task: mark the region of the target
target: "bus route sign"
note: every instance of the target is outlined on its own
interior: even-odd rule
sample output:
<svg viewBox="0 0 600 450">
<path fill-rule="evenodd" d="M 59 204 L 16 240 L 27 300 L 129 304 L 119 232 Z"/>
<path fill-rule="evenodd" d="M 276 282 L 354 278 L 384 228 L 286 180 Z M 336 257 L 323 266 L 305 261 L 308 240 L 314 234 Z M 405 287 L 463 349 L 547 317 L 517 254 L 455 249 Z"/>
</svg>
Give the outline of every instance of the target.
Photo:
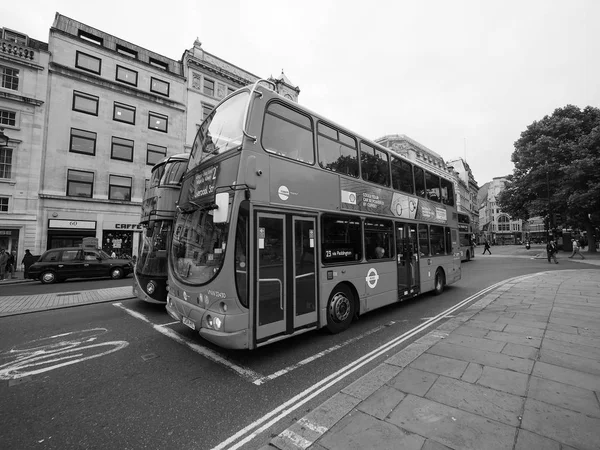
<svg viewBox="0 0 600 450">
<path fill-rule="evenodd" d="M 190 188 L 190 197 L 193 199 L 213 194 L 216 186 L 219 169 L 219 165 L 214 165 L 196 174 Z"/>
</svg>

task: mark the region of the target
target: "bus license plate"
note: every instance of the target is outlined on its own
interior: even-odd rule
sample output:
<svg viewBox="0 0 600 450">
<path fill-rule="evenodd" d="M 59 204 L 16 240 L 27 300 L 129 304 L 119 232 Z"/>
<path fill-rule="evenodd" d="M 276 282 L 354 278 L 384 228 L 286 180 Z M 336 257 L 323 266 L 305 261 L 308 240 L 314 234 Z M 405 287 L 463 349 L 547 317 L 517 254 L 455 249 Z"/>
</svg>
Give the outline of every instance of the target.
<svg viewBox="0 0 600 450">
<path fill-rule="evenodd" d="M 185 317 L 182 317 L 182 323 L 187 326 L 193 330 L 195 330 L 195 326 L 194 322 L 189 319 Z"/>
</svg>

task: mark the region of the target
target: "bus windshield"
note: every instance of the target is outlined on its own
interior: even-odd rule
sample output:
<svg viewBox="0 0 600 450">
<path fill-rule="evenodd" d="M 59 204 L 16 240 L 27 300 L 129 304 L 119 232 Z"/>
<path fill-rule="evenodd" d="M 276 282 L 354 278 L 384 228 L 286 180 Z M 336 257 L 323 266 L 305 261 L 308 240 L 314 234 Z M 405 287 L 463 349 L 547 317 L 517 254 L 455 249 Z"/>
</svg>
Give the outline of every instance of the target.
<svg viewBox="0 0 600 450">
<path fill-rule="evenodd" d="M 140 242 L 139 258 L 136 264 L 136 271 L 150 277 L 162 276 L 166 276 L 167 270 L 167 243 L 168 235 L 171 230 L 171 221 L 161 222 L 154 223 L 153 228 L 149 229 L 144 233 L 141 233 Z"/>
<path fill-rule="evenodd" d="M 219 271 L 223 263 L 225 252 L 229 223 L 213 223 L 212 211 L 201 208 L 194 211 L 180 213 L 176 222 L 171 249 L 171 258 L 173 270 L 176 276 L 180 281 L 190 284 L 204 284 L 213 279 Z"/>
<path fill-rule="evenodd" d="M 242 130 L 244 125 L 243 121 L 249 97 L 249 91 L 241 91 L 217 106 L 204 121 L 200 127 L 196 136 L 192 147 L 189 168 L 195 167 L 202 162 L 241 145 L 243 135 Z"/>
</svg>

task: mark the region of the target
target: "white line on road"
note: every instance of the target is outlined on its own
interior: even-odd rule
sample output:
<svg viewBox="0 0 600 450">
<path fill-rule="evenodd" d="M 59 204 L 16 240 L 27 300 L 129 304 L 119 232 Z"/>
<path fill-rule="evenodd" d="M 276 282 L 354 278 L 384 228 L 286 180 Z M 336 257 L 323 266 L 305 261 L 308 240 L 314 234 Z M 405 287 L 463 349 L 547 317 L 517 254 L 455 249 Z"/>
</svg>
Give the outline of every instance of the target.
<svg viewBox="0 0 600 450">
<path fill-rule="evenodd" d="M 320 352 L 297 363 L 287 367 L 272 374 L 261 378 L 253 382 L 254 384 L 259 385 L 263 384 L 268 381 L 270 381 L 283 375 L 290 372 L 295 369 L 312 362 L 319 358 L 348 345 L 385 328 L 392 325 L 397 322 L 392 321 L 385 325 L 381 325 L 373 329 L 340 343 Z"/>
<path fill-rule="evenodd" d="M 215 352 L 192 341 L 169 328 L 166 328 L 165 325 L 158 325 L 151 322 L 147 317 L 142 314 L 124 307 L 122 303 L 113 303 L 113 306 L 120 308 L 130 315 L 152 326 L 155 330 L 164 335 L 189 348 L 199 354 L 214 362 L 221 364 L 237 373 L 245 379 L 251 382 L 262 377 L 262 375 L 250 369 L 237 365 Z"/>
<path fill-rule="evenodd" d="M 389 351 L 400 344 L 425 330 L 450 314 L 458 310 L 488 292 L 504 284 L 535 276 L 535 274 L 517 277 L 497 283 L 482 290 L 436 316 L 429 321 L 422 324 L 357 359 L 336 372 L 328 376 L 295 396 L 247 426 L 216 446 L 211 450 L 221 450 L 232 444 L 229 450 L 235 450 L 252 440 L 273 425 L 321 393 L 328 389 L 360 368 Z"/>
</svg>

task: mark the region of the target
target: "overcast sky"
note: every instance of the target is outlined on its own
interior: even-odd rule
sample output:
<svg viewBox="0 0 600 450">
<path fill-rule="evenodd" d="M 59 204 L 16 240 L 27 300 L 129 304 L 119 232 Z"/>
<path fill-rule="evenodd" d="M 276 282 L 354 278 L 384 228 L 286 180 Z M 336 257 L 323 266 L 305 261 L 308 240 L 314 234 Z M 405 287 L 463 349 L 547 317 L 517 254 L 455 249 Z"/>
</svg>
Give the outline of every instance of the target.
<svg viewBox="0 0 600 450">
<path fill-rule="evenodd" d="M 198 36 L 206 51 L 264 78 L 284 72 L 301 90 L 299 103 L 372 140 L 387 134 L 405 134 L 448 159 L 465 156 L 480 186 L 494 178 L 512 173 L 513 144 L 528 125 L 566 104 L 600 107 L 600 0 L 474 1 L 446 0 L 424 1 L 402 1 L 306 0 L 291 2 L 279 0 L 178 0 L 158 1 L 106 0 L 94 3 L 78 0 L 29 0 L 24 7 L 0 5 L 0 25 L 46 42 L 56 12 L 178 61 Z"/>
</svg>

